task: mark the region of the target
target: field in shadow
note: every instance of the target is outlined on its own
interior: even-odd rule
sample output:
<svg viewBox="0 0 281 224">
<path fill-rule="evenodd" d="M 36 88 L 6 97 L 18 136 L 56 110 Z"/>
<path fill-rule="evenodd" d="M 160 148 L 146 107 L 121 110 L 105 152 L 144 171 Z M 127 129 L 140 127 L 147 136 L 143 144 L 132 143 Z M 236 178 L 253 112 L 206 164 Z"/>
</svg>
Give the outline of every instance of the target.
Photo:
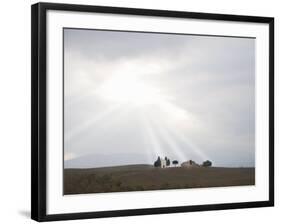
<svg viewBox="0 0 281 224">
<path fill-rule="evenodd" d="M 121 166 L 86 169 L 64 169 L 64 194 L 75 194 L 96 193 L 115 192 L 138 191 L 149 190 L 172 189 L 192 188 L 211 187 L 235 186 L 250 185 L 255 185 L 255 168 L 237 168 L 205 167 L 191 168 L 177 167 L 161 169 L 162 168 L 156 168 L 150 165 L 129 165 L 127 166 Z"/>
</svg>

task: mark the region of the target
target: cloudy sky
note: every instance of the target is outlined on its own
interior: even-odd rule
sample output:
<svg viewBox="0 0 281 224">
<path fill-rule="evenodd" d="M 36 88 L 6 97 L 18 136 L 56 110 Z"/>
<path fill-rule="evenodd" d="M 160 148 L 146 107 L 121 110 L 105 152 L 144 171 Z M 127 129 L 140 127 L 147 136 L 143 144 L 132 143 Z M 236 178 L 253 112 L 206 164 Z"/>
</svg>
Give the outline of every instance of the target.
<svg viewBox="0 0 281 224">
<path fill-rule="evenodd" d="M 215 166 L 255 166 L 255 39 L 243 38 L 147 33 L 73 29 L 64 29 L 64 151 L 65 167 L 94 167 L 140 163 L 145 164 L 152 164 L 158 156 L 167 156 L 172 160 L 176 159 L 181 162 L 191 159 L 199 163 L 208 159 L 212 161 Z"/>
</svg>

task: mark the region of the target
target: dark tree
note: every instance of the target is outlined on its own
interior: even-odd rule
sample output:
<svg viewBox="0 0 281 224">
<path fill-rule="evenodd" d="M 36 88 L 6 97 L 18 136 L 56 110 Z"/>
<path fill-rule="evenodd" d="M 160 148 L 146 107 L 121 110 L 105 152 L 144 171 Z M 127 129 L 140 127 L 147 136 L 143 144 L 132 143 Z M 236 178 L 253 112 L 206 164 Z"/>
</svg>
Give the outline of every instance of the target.
<svg viewBox="0 0 281 224">
<path fill-rule="evenodd" d="M 177 160 L 173 160 L 172 163 L 172 164 L 176 166 L 178 163 L 178 161 Z"/>
<path fill-rule="evenodd" d="M 170 166 L 170 159 L 169 159 L 166 157 L 165 156 L 166 166 Z"/>
<path fill-rule="evenodd" d="M 168 166 L 170 166 L 170 159 L 167 159 L 166 164 Z"/>
<path fill-rule="evenodd" d="M 212 166 L 212 162 L 208 160 L 207 160 L 203 162 L 202 166 L 204 167 L 208 167 Z"/>
<path fill-rule="evenodd" d="M 161 165 L 161 161 L 159 155 L 157 159 L 154 163 L 154 167 L 160 167 Z"/>
</svg>

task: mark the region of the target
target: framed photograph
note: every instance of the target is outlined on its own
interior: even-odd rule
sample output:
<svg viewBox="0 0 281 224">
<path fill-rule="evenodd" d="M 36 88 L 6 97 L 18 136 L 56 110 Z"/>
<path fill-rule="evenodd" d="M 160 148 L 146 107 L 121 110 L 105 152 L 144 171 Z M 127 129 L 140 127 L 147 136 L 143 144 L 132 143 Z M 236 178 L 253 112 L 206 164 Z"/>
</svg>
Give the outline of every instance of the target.
<svg viewBox="0 0 281 224">
<path fill-rule="evenodd" d="M 274 19 L 269 17 L 244 16 L 145 9 L 44 3 L 39 3 L 32 6 L 32 220 L 45 221 L 199 211 L 274 206 Z"/>
</svg>

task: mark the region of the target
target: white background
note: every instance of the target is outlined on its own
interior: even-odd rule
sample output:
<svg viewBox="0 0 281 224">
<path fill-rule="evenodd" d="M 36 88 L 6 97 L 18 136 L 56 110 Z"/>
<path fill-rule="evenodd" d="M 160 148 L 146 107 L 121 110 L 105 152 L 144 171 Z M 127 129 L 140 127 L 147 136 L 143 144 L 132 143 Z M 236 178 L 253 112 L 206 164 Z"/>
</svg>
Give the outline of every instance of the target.
<svg viewBox="0 0 281 224">
<path fill-rule="evenodd" d="M 1 55 L 0 78 L 0 100 L 1 104 L 0 117 L 0 172 L 1 176 L 0 195 L 0 223 L 35 223 L 29 219 L 30 211 L 30 5 L 36 1 L 20 1 L 2 1 L 0 14 L 1 32 L 0 51 Z M 279 42 L 280 36 L 280 4 L 276 1 L 269 0 L 265 1 L 233 0 L 226 1 L 214 0 L 210 1 L 196 0 L 185 1 L 175 0 L 171 1 L 133 0 L 97 0 L 64 1 L 59 2 L 134 7 L 177 10 L 218 13 L 270 16 L 275 16 L 275 27 L 276 31 L 275 40 L 275 63 L 275 93 L 276 97 L 275 104 L 276 121 L 275 134 L 276 139 L 275 143 L 276 173 L 276 206 L 272 208 L 261 208 L 189 213 L 112 218 L 93 220 L 80 220 L 59 223 L 140 223 L 148 222 L 157 223 L 191 222 L 198 223 L 247 223 L 266 223 L 280 219 L 281 205 L 280 191 L 281 183 L 280 172 L 281 168 L 279 159 L 281 142 L 278 138 L 280 134 L 281 122 L 280 118 L 281 108 L 280 100 L 281 94 L 281 81 L 278 75 L 281 66 L 276 62 L 280 61 L 280 46 Z"/>
</svg>

